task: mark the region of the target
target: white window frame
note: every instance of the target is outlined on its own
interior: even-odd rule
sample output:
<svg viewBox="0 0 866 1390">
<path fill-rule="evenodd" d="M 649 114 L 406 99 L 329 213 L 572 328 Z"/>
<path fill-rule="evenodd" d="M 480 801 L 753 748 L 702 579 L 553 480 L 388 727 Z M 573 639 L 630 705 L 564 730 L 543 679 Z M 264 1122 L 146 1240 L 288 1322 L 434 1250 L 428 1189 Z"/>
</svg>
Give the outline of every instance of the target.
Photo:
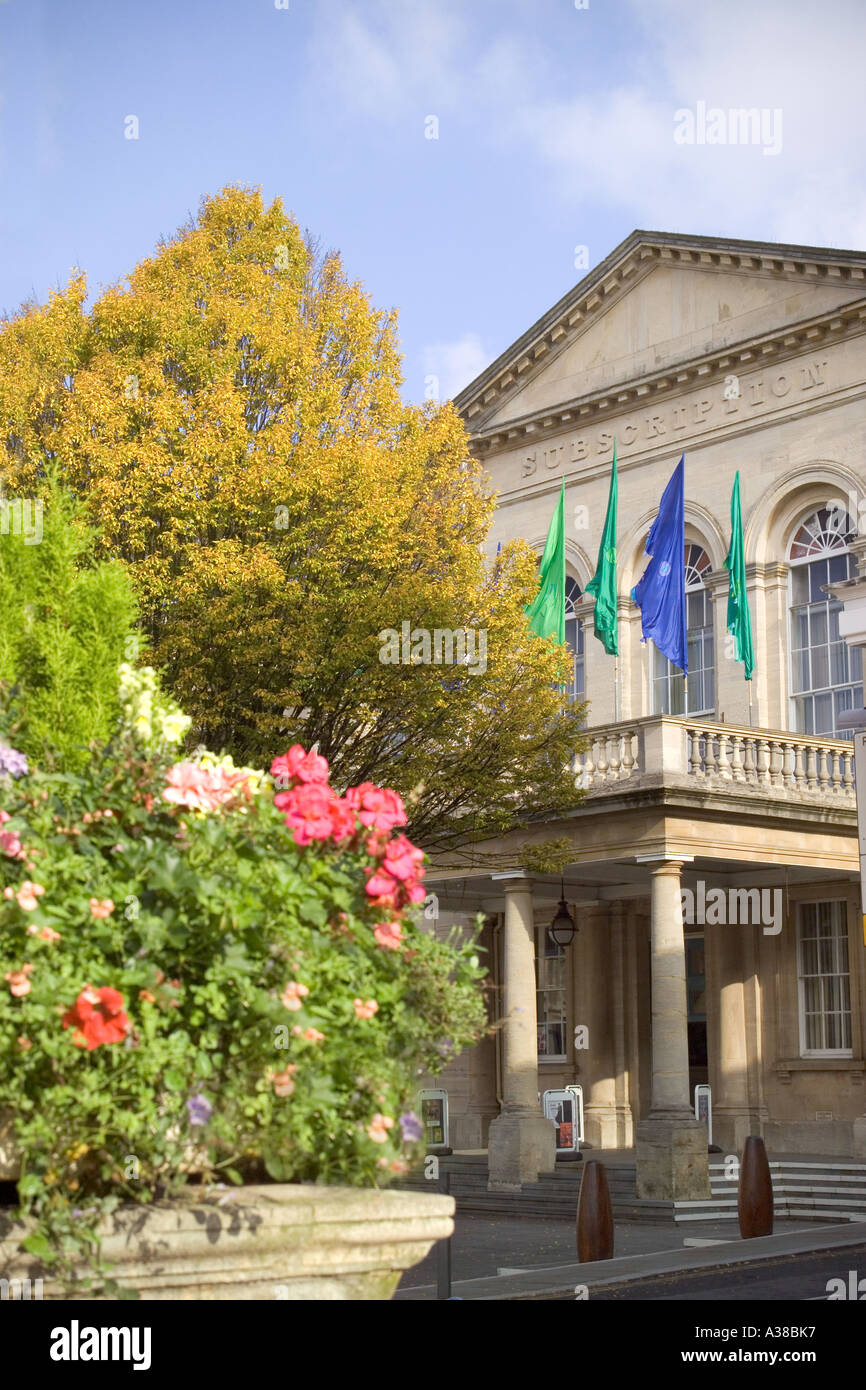
<svg viewBox="0 0 866 1390">
<path fill-rule="evenodd" d="M 794 580 L 793 571 L 817 561 L 842 554 L 851 555 L 850 540 L 842 547 L 827 547 L 811 555 L 791 559 L 791 551 L 800 530 L 811 517 L 823 509 L 819 506 L 811 509 L 798 520 L 791 533 L 786 550 L 787 576 L 787 595 L 785 624 L 787 656 L 788 696 L 788 731 L 798 733 L 797 700 L 815 691 L 795 692 L 795 651 L 793 625 L 793 594 Z M 834 733 L 803 735 L 812 738 L 849 738 L 853 736 L 843 730 Z M 856 532 L 850 516 L 846 516 L 847 525 L 845 534 L 850 536 Z M 859 658 L 855 651 L 850 658 L 856 662 Z M 856 685 L 864 683 L 855 679 L 848 683 Z M 829 686 L 828 691 L 833 692 L 837 687 Z M 854 569 L 856 575 L 856 563 Z"/>
<path fill-rule="evenodd" d="M 713 594 L 699 575 L 711 572 L 712 564 L 705 546 L 698 540 L 690 540 L 685 540 L 684 565 L 686 564 L 686 556 L 692 548 L 699 550 L 709 562 L 702 571 L 697 571 L 699 579 L 689 582 L 687 566 L 685 592 L 687 600 L 689 594 L 703 591 L 708 596 L 706 600 L 709 610 L 709 622 L 708 627 L 713 643 L 712 687 L 713 703 L 710 708 L 702 710 L 692 710 L 688 708 L 688 683 L 686 683 L 685 709 L 682 714 L 669 716 L 676 718 L 700 718 L 714 720 L 716 716 L 717 694 L 717 657 L 715 635 L 715 607 Z M 653 642 L 649 673 L 649 703 L 652 714 L 658 717 L 666 717 L 655 706 L 657 679 L 655 673 L 655 666 L 657 649 Z M 670 692 L 670 682 L 673 674 L 671 661 L 659 652 L 659 656 L 667 662 L 666 678 L 668 693 Z M 688 627 L 686 640 L 688 644 Z"/>
<path fill-rule="evenodd" d="M 804 1059 L 849 1059 L 853 1057 L 853 1028 L 854 1024 L 853 991 L 855 983 L 851 967 L 851 954 L 848 927 L 848 904 L 846 899 L 823 899 L 798 902 L 796 908 L 796 946 L 799 1042 L 799 1056 Z M 848 965 L 847 969 L 849 1033 L 852 1045 L 846 1048 L 810 1048 L 806 1046 L 807 1031 L 806 1027 L 805 982 L 803 971 L 803 911 L 808 908 L 816 909 L 826 902 L 837 909 L 841 925 L 840 935 L 846 942 Z"/>
<path fill-rule="evenodd" d="M 542 991 L 538 973 L 538 962 L 543 956 L 543 950 L 549 938 L 549 924 L 536 925 L 535 954 L 537 1028 L 541 1026 L 541 1019 L 538 1005 L 540 996 L 544 993 L 553 991 Z M 569 1034 L 568 1030 L 569 1002 L 567 966 L 563 973 L 562 993 L 563 997 L 563 1047 L 567 1050 Z M 537 1059 L 539 1064 L 552 1062 L 560 1065 L 568 1060 L 568 1053 L 565 1049 L 562 1053 L 545 1053 L 537 1052 Z M 553 958 L 561 958 L 567 961 L 567 947 L 558 947 Z"/>
</svg>

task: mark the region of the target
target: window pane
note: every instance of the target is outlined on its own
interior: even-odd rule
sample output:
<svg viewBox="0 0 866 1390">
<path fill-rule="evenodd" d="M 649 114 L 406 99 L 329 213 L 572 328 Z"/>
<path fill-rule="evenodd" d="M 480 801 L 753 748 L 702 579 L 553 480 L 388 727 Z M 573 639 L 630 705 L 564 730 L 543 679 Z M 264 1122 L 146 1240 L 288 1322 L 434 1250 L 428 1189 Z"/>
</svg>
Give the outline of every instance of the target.
<svg viewBox="0 0 866 1390">
<path fill-rule="evenodd" d="M 800 565 L 792 568 L 792 596 L 794 604 L 802 604 L 808 602 L 809 591 L 808 570 L 808 565 Z"/>
</svg>

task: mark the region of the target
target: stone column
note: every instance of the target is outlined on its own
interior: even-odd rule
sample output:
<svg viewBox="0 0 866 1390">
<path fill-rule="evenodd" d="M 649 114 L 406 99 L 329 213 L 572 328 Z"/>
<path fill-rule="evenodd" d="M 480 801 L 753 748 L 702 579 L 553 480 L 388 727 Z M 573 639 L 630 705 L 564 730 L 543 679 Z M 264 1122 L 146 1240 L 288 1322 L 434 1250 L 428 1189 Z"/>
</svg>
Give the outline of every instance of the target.
<svg viewBox="0 0 866 1390">
<path fill-rule="evenodd" d="M 708 1162 L 705 1128 L 694 1120 L 689 1098 L 685 947 L 683 929 L 680 878 L 683 860 L 665 857 L 638 859 L 651 865 L 651 914 L 652 1066 L 650 1117 L 636 1127 L 637 1197 L 658 1200 L 699 1199 L 709 1196 Z"/>
<path fill-rule="evenodd" d="M 488 1186 L 491 1191 L 518 1191 L 523 1183 L 536 1181 L 539 1172 L 555 1170 L 555 1126 L 542 1115 L 538 1101 L 537 1015 L 532 880 L 521 870 L 491 876 L 504 883 L 505 909 L 502 936 L 502 1098 L 500 1114 L 491 1122 L 488 1139 Z"/>
<path fill-rule="evenodd" d="M 760 1134 L 750 1095 L 747 1031 L 745 967 L 743 933 L 754 930 L 749 925 L 728 925 L 705 927 L 705 946 L 713 948 L 707 951 L 708 968 L 707 987 L 718 993 L 717 1028 L 711 1029 L 709 1038 L 710 1072 L 712 1087 L 714 1141 L 727 1152 L 740 1153 L 749 1134 Z"/>
</svg>

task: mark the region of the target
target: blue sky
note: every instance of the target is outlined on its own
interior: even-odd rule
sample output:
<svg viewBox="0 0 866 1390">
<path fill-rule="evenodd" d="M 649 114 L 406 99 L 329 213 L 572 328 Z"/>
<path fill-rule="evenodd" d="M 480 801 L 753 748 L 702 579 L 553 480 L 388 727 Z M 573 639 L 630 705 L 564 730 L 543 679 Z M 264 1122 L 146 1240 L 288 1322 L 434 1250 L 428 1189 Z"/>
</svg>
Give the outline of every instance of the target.
<svg viewBox="0 0 866 1390">
<path fill-rule="evenodd" d="M 116 279 L 196 211 L 200 196 L 232 182 L 260 185 L 267 201 L 276 196 L 330 248 L 340 249 L 350 276 L 362 280 L 379 306 L 399 306 L 408 398 L 420 399 L 431 374 L 445 397 L 460 389 L 586 272 L 574 264 L 584 246 L 590 269 L 635 227 L 856 248 L 866 247 L 865 28 L 862 0 L 639 0 L 466 0 L 287 0 L 157 0 L 0 0 L 0 311 L 10 312 L 32 295 L 41 301 L 80 264 L 93 290 Z M 780 147 L 675 142 L 676 111 L 756 107 L 780 112 Z M 139 139 L 125 139 L 125 120 L 138 117 Z"/>
</svg>

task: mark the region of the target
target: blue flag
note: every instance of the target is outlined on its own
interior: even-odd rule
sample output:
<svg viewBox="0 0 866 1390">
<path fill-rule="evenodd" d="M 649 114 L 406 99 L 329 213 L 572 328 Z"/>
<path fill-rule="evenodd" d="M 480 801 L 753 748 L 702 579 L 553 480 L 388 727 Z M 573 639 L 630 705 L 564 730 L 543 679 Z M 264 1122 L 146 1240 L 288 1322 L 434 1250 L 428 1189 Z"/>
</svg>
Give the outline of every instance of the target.
<svg viewBox="0 0 866 1390">
<path fill-rule="evenodd" d="M 632 589 L 631 596 L 641 610 L 642 641 L 651 639 L 659 650 L 687 675 L 688 659 L 686 616 L 684 548 L 684 453 L 662 496 L 658 514 L 648 534 L 645 550 L 652 558 L 638 584 Z"/>
</svg>

